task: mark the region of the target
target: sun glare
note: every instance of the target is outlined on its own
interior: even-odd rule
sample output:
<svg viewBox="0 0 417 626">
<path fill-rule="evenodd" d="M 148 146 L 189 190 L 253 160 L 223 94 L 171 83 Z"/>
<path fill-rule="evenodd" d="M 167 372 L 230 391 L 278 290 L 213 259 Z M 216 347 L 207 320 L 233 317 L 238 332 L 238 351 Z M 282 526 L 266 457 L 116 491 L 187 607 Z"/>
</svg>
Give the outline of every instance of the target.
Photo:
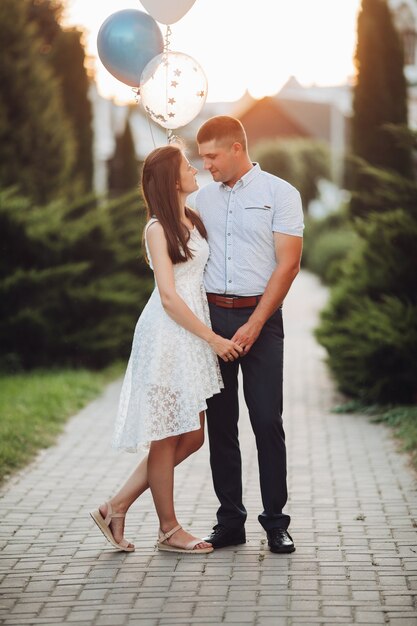
<svg viewBox="0 0 417 626">
<path fill-rule="evenodd" d="M 208 101 L 229 101 L 238 99 L 247 89 L 256 99 L 276 93 L 291 75 L 295 76 L 302 84 L 339 84 L 344 82 L 354 73 L 353 60 L 356 32 L 356 21 L 360 0 L 259 0 L 255 2 L 238 0 L 197 0 L 189 12 L 178 22 L 172 25 L 170 49 L 188 54 L 197 60 L 205 71 L 208 81 Z M 80 25 L 86 32 L 87 52 L 95 60 L 95 71 L 98 88 L 101 94 L 125 103 L 133 100 L 132 90 L 109 74 L 97 57 L 97 36 L 100 26 L 109 15 L 122 9 L 133 8 L 146 12 L 138 0 L 102 0 L 98 3 L 94 0 L 67 0 L 66 25 Z M 167 27 L 160 25 L 164 36 Z"/>
</svg>

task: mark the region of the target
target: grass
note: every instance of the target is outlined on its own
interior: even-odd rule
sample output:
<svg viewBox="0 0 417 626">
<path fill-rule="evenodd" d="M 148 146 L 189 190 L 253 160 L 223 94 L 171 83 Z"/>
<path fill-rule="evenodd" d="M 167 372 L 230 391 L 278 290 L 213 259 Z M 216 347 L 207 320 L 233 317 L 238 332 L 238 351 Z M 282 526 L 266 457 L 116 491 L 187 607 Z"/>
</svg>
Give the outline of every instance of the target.
<svg viewBox="0 0 417 626">
<path fill-rule="evenodd" d="M 124 367 L 118 363 L 98 373 L 86 370 L 38 370 L 28 373 L 9 375 L 0 375 L 0 483 L 13 472 L 23 467 L 34 458 L 38 451 L 53 444 L 68 418 L 97 396 L 107 383 L 114 379 L 122 373 Z"/>
<path fill-rule="evenodd" d="M 366 414 L 372 417 L 372 421 L 378 423 L 384 423 L 393 428 L 395 437 L 399 440 L 401 450 L 405 452 L 409 453 L 412 465 L 417 471 L 417 405 L 397 405 L 381 406 L 379 405 L 365 406 L 356 401 L 352 401 L 335 408 L 335 412 L 344 413 L 350 412 Z"/>
</svg>

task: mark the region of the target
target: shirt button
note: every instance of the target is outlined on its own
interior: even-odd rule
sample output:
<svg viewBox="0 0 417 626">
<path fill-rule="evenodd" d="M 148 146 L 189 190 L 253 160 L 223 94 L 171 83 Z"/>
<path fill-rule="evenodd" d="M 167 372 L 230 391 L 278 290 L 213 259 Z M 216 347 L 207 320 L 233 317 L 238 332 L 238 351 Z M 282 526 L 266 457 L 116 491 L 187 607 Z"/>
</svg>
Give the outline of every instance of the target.
<svg viewBox="0 0 417 626">
<path fill-rule="evenodd" d="M 233 281 L 229 280 L 228 283 L 231 283 Z"/>
<path fill-rule="evenodd" d="M 229 236 L 232 234 L 230 233 L 226 234 Z"/>
<path fill-rule="evenodd" d="M 232 211 L 230 209 L 229 214 L 232 214 Z"/>
<path fill-rule="evenodd" d="M 231 257 L 228 257 L 228 260 L 231 260 Z"/>
</svg>

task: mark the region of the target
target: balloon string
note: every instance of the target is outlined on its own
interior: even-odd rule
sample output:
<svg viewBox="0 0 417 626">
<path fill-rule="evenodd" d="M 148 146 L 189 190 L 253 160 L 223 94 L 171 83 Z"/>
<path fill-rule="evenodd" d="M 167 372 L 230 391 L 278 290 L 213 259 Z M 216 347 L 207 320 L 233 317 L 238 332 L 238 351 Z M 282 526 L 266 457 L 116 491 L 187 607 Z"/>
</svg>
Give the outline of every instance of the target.
<svg viewBox="0 0 417 626">
<path fill-rule="evenodd" d="M 170 43 L 170 38 L 172 31 L 170 25 L 167 25 L 165 36 L 164 50 L 164 54 L 168 56 L 170 51 L 169 47 L 171 42 Z M 178 140 L 172 129 L 166 129 L 166 136 L 167 144 L 179 141 Z M 169 62 L 166 62 L 166 77 L 165 81 L 166 91 L 166 101 L 168 101 L 168 72 Z"/>
<path fill-rule="evenodd" d="M 170 25 L 167 25 L 165 36 L 164 49 L 164 55 L 165 77 L 165 102 L 168 103 L 168 81 L 169 59 L 168 61 L 169 56 L 170 36 L 172 33 Z M 173 132 L 166 128 L 166 138 L 167 144 L 169 144 L 172 133 Z M 167 113 L 166 108 L 165 109 L 165 113 Z M 168 105 L 166 103 L 165 107 Z"/>
<path fill-rule="evenodd" d="M 164 48 L 164 52 L 166 53 L 169 51 L 170 41 L 170 37 L 172 33 L 172 31 L 170 25 L 167 25 L 165 36 Z"/>
<path fill-rule="evenodd" d="M 156 148 L 156 144 L 154 136 L 152 127 L 151 122 L 149 115 L 145 112 L 146 119 L 147 119 L 151 136 L 154 148 Z"/>
</svg>

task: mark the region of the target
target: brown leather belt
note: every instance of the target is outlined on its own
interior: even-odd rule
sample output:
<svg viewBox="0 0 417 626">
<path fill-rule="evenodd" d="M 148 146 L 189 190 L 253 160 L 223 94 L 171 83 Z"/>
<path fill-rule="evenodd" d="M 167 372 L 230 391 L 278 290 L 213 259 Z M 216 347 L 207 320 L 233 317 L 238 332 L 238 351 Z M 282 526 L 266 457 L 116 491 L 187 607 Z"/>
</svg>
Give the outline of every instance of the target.
<svg viewBox="0 0 417 626">
<path fill-rule="evenodd" d="M 251 296 L 246 296 L 242 297 L 238 296 L 230 296 L 211 293 L 207 293 L 207 298 L 208 302 L 224 308 L 234 308 L 255 307 L 259 302 L 262 296 L 263 295 Z"/>
</svg>

